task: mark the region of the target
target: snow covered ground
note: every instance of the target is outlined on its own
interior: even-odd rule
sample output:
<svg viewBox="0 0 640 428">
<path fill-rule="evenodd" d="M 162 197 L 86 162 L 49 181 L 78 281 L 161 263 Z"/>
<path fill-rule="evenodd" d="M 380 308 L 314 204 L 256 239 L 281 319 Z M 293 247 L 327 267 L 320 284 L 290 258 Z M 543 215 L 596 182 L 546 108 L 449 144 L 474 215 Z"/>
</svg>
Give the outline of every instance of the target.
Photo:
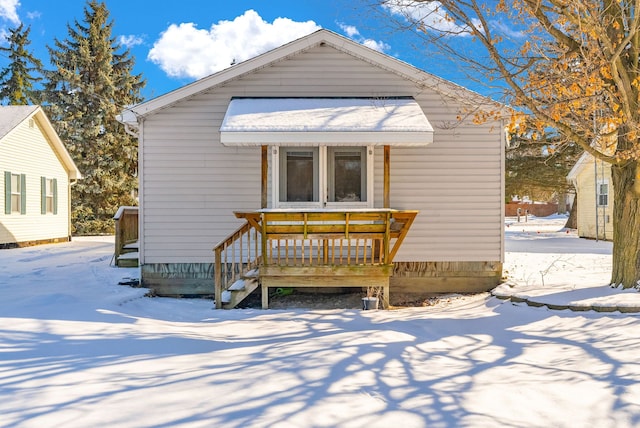
<svg viewBox="0 0 640 428">
<path fill-rule="evenodd" d="M 71 243 L 0 251 L 0 427 L 170 427 L 462 427 L 640 427 L 640 313 L 552 310 L 496 298 L 487 293 L 473 296 L 451 296 L 434 306 L 386 311 L 333 310 L 213 310 L 210 300 L 143 298 L 145 290 L 116 285 L 123 277 L 136 276 L 136 270 L 109 267 L 114 243 L 108 238 L 77 238 Z M 521 223 L 507 219 L 505 270 L 509 278 L 503 294 L 535 295 L 558 301 L 597 299 L 620 302 L 640 296 L 608 287 L 611 244 L 580 239 L 561 229 L 564 218 L 553 217 Z"/>
<path fill-rule="evenodd" d="M 622 290 L 610 286 L 612 242 L 579 239 L 574 231 L 563 229 L 566 220 L 566 216 L 551 216 L 543 219 L 531 218 L 525 223 L 522 219 L 519 224 L 515 218 L 507 218 L 505 230 L 506 260 L 503 273 L 508 277 L 507 281 L 492 293 L 498 296 L 509 297 L 513 296 L 515 300 L 524 300 L 535 305 L 545 304 L 551 307 L 573 308 L 577 310 L 595 309 L 599 311 L 626 311 L 640 312 L 640 294 L 636 289 Z"/>
</svg>

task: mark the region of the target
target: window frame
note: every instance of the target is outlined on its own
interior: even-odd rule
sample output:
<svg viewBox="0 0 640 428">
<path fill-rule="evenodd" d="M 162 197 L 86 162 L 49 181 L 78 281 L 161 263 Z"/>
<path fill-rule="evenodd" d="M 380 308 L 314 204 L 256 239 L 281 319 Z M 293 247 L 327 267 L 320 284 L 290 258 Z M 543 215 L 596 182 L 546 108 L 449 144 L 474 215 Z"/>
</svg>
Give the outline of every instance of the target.
<svg viewBox="0 0 640 428">
<path fill-rule="evenodd" d="M 596 201 L 598 207 L 609 207 L 609 184 L 608 180 L 601 180 L 597 182 L 597 189 L 596 193 L 597 203 Z M 602 192 L 603 186 L 606 190 L 606 192 Z"/>
<path fill-rule="evenodd" d="M 54 192 L 53 187 L 54 179 L 46 178 L 45 181 L 45 187 L 46 213 L 54 214 Z"/>
<path fill-rule="evenodd" d="M 57 178 L 50 178 L 42 176 L 41 179 L 41 214 L 43 215 L 50 214 L 57 215 Z"/>
<path fill-rule="evenodd" d="M 326 206 L 339 208 L 347 206 L 352 207 L 360 207 L 365 208 L 369 206 L 369 201 L 371 197 L 368 192 L 369 188 L 372 184 L 372 180 L 369 179 L 369 164 L 373 161 L 369 159 L 368 153 L 371 149 L 365 146 L 340 146 L 336 147 L 327 147 L 327 185 Z M 363 165 L 361 172 L 361 192 L 360 201 L 335 201 L 336 184 L 335 181 L 335 155 L 341 153 L 355 152 L 356 151 L 360 152 Z"/>
<path fill-rule="evenodd" d="M 4 186 L 5 200 L 5 215 L 13 215 L 17 214 L 22 215 L 26 215 L 26 175 L 9 171 L 5 171 L 4 174 L 5 182 Z M 14 183 L 14 177 L 15 179 L 15 186 Z"/>
<path fill-rule="evenodd" d="M 22 182 L 20 174 L 11 173 L 11 182 L 10 186 L 11 196 L 11 214 L 20 214 L 22 210 Z"/>
<path fill-rule="evenodd" d="M 355 145 L 352 146 L 270 146 L 272 170 L 272 207 L 279 208 L 320 209 L 324 208 L 331 209 L 372 208 L 374 196 L 374 146 Z M 281 180 L 286 179 L 285 172 L 281 171 L 286 153 L 297 150 L 301 151 L 314 149 L 318 159 L 317 163 L 318 167 L 314 179 L 318 184 L 318 200 L 310 202 L 299 202 L 281 201 L 281 194 L 285 185 Z M 355 201 L 339 202 L 329 201 L 331 174 L 333 161 L 329 158 L 335 153 L 355 150 L 362 151 L 363 155 L 364 170 L 362 174 L 362 186 L 364 186 L 363 194 L 366 200 L 362 201 Z"/>
<path fill-rule="evenodd" d="M 278 177 L 277 184 L 278 194 L 277 198 L 278 202 L 281 206 L 294 207 L 318 206 L 321 202 L 320 177 L 320 151 L 318 147 L 280 147 L 277 160 L 278 166 Z M 312 175 L 313 196 L 311 201 L 291 201 L 283 200 L 283 193 L 287 193 L 287 163 L 287 153 L 308 152 L 311 151 L 312 155 L 313 169 Z"/>
</svg>

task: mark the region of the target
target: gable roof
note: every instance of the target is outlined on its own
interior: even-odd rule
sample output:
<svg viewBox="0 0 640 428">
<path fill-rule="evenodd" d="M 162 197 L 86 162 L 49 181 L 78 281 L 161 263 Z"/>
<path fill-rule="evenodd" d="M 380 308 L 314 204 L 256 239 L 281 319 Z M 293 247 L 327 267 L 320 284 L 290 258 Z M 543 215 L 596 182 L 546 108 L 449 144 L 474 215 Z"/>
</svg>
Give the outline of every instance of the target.
<svg viewBox="0 0 640 428">
<path fill-rule="evenodd" d="M 267 52 L 184 86 L 161 96 L 128 108 L 120 115 L 119 120 L 126 125 L 136 127 L 139 118 L 143 118 L 184 99 L 199 94 L 223 83 L 308 50 L 314 47 L 324 44 L 383 69 L 396 74 L 407 80 L 412 81 L 417 85 L 430 88 L 442 94 L 457 99 L 466 104 L 485 105 L 495 108 L 504 106 L 497 102 L 456 84 L 421 70 L 409 64 L 360 44 L 326 29 L 322 29 Z"/>
<path fill-rule="evenodd" d="M 37 110 L 38 106 L 36 105 L 27 105 L 21 106 L 2 106 L 0 113 L 0 139 L 5 137 L 8 133 L 16 127 Z"/>
<path fill-rule="evenodd" d="M 48 118 L 40 106 L 36 105 L 30 105 L 26 106 L 0 106 L 0 141 L 5 138 L 10 134 L 22 123 L 30 119 L 36 120 L 43 134 L 50 143 L 52 148 L 67 171 L 70 179 L 78 179 L 82 178 L 81 174 L 56 132 Z"/>
<path fill-rule="evenodd" d="M 578 176 L 582 171 L 585 167 L 593 161 L 593 156 L 585 151 L 580 157 L 567 175 L 566 180 L 571 183 L 575 185 Z"/>
</svg>

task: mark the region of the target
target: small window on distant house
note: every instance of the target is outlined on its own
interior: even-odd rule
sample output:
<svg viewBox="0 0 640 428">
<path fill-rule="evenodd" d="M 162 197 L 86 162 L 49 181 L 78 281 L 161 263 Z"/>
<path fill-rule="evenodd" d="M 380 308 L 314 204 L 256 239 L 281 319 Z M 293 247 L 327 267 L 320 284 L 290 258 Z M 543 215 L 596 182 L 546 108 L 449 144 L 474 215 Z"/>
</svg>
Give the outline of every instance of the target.
<svg viewBox="0 0 640 428">
<path fill-rule="evenodd" d="M 57 214 L 57 181 L 58 180 L 44 177 L 41 177 L 41 214 Z"/>
<path fill-rule="evenodd" d="M 602 182 L 598 183 L 598 196 L 597 194 L 598 200 L 598 206 L 608 206 L 608 182 Z"/>
<path fill-rule="evenodd" d="M 21 184 L 20 175 L 16 174 L 11 174 L 11 213 L 21 213 Z"/>
<path fill-rule="evenodd" d="M 26 176 L 23 174 L 15 174 L 5 170 L 5 214 L 26 214 Z"/>
<path fill-rule="evenodd" d="M 53 195 L 53 179 L 47 179 L 46 182 L 46 212 L 49 213 L 53 213 L 53 204 L 54 200 Z"/>
</svg>

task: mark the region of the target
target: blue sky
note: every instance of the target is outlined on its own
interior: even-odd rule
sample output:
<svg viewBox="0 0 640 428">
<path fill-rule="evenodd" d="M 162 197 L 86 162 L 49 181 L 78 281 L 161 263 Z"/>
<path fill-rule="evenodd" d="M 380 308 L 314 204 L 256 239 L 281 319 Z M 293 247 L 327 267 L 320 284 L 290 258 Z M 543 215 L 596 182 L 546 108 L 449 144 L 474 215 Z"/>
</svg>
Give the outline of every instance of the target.
<svg viewBox="0 0 640 428">
<path fill-rule="evenodd" d="M 373 13 L 356 0 L 263 0 L 201 1 L 185 0 L 181 2 L 162 0 L 105 0 L 114 24 L 113 35 L 123 44 L 128 45 L 136 60 L 135 73 L 142 73 L 147 82 L 143 94 L 146 100 L 163 94 L 228 66 L 234 61 L 242 61 L 321 28 L 326 28 L 430 72 L 481 92 L 476 84 L 455 71 L 455 67 L 429 57 L 414 47 L 410 32 L 399 33 L 386 27 L 384 21 L 372 19 Z M 46 46 L 53 46 L 54 37 L 62 41 L 67 38 L 66 24 L 83 20 L 86 0 L 0 0 L 0 32 L 23 23 L 31 27 L 31 50 L 45 65 L 49 66 L 49 56 Z M 6 66 L 6 57 L 0 57 L 0 67 Z"/>
</svg>

